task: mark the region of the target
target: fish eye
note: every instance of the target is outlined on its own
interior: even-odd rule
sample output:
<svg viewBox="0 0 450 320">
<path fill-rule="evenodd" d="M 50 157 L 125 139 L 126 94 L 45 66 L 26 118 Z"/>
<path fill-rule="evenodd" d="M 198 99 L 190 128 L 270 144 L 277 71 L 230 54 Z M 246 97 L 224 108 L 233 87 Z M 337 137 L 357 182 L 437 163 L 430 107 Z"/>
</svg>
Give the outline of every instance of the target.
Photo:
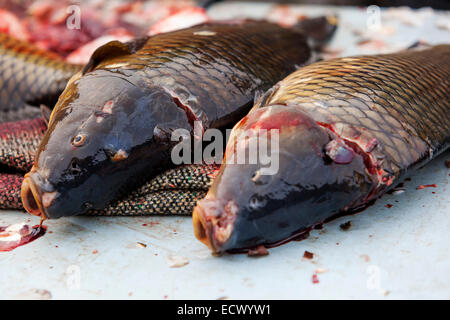
<svg viewBox="0 0 450 320">
<path fill-rule="evenodd" d="M 79 134 L 75 136 L 72 140 L 72 145 L 76 146 L 77 147 L 82 146 L 84 143 L 86 139 L 86 136 L 82 134 Z"/>
</svg>

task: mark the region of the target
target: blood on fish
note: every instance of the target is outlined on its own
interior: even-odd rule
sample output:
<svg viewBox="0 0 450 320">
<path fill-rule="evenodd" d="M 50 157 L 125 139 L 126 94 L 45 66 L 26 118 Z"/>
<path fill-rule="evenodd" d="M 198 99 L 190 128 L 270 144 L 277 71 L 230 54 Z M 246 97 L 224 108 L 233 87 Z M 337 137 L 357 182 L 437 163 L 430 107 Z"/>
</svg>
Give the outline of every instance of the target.
<svg viewBox="0 0 450 320">
<path fill-rule="evenodd" d="M 373 149 L 378 145 L 378 142 L 376 138 L 372 138 L 367 144 L 365 150 L 366 152 L 370 152 L 374 150 Z"/>
<path fill-rule="evenodd" d="M 365 148 L 360 145 L 360 142 L 350 140 L 338 134 L 335 129 L 334 126 L 328 123 L 322 122 L 317 121 L 317 124 L 329 130 L 334 134 L 344 141 L 346 145 L 352 149 L 357 154 L 361 156 L 368 172 L 372 175 L 376 176 L 380 184 L 382 183 L 389 187 L 393 182 L 395 177 L 389 174 L 379 167 L 376 160 L 371 152 L 379 142 L 375 138 L 369 141 Z M 372 200 L 378 189 L 379 188 L 374 188 L 367 198 L 367 201 Z"/>
<path fill-rule="evenodd" d="M 101 110 L 103 113 L 112 114 L 114 103 L 114 101 L 109 101 L 107 102 L 106 102 L 102 108 L 102 110 Z"/>
<path fill-rule="evenodd" d="M 194 122 L 199 121 L 199 120 L 192 109 L 187 105 L 182 103 L 180 99 L 178 97 L 174 96 L 172 96 L 172 98 L 174 102 L 177 106 L 178 107 L 183 110 L 186 114 L 188 121 L 192 128 L 194 128 Z M 202 129 L 202 134 L 203 132 L 203 127 Z"/>
<path fill-rule="evenodd" d="M 251 127 L 251 129 L 264 129 L 268 130 L 277 129 L 281 129 L 282 126 L 288 127 L 292 126 L 296 126 L 300 124 L 300 123 L 299 119 L 293 119 L 287 120 L 289 119 L 284 119 L 284 117 L 279 117 L 269 121 L 271 120 L 265 121 L 261 121 L 254 123 Z"/>
<path fill-rule="evenodd" d="M 308 119 L 297 114 L 290 112 L 281 112 L 276 114 L 269 117 L 263 117 L 257 121 L 252 123 L 249 127 L 249 129 L 259 129 L 268 130 L 277 129 L 281 131 L 282 127 L 294 127 L 307 122 Z M 261 112 L 262 113 L 266 112 L 263 108 Z"/>
</svg>

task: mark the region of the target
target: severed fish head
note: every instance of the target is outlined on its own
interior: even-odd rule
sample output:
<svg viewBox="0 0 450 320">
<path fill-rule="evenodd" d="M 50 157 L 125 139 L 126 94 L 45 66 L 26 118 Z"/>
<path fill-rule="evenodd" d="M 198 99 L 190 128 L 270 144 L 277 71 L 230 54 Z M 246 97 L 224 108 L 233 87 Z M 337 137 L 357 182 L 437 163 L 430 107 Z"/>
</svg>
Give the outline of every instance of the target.
<svg viewBox="0 0 450 320">
<path fill-rule="evenodd" d="M 226 154 L 219 173 L 206 197 L 197 203 L 193 215 L 193 221 L 196 237 L 217 253 L 229 250 L 244 250 L 262 245 L 273 245 L 290 238 L 360 199 L 372 187 L 372 182 L 365 169 L 363 157 L 345 145 L 339 144 L 326 128 L 319 125 L 297 106 L 273 105 L 253 110 L 234 127 L 227 145 Z"/>
<path fill-rule="evenodd" d="M 50 118 L 48 129 L 38 150 L 33 168 L 26 176 L 22 186 L 21 194 L 24 206 L 28 212 L 46 218 L 55 218 L 80 214 L 92 209 L 100 209 L 123 193 L 153 173 L 155 169 L 161 167 L 170 155 L 171 134 L 172 128 L 189 128 L 189 123 L 185 112 L 179 108 L 168 93 L 161 89 L 142 82 L 141 78 L 134 73 L 127 74 L 113 70 L 95 70 L 70 81 L 60 98 Z"/>
</svg>

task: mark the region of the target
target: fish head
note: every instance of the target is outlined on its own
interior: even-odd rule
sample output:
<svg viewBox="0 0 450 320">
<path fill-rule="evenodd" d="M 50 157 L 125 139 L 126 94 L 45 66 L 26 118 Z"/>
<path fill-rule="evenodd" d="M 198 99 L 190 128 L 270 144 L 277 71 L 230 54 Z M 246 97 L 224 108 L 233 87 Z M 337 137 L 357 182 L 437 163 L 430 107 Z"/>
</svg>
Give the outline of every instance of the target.
<svg viewBox="0 0 450 320">
<path fill-rule="evenodd" d="M 205 198 L 197 203 L 193 215 L 193 221 L 196 237 L 217 253 L 229 250 L 237 250 L 256 247 L 260 245 L 272 245 L 295 234 L 302 225 L 309 226 L 316 221 L 327 218 L 333 212 L 356 199 L 370 187 L 371 181 L 365 170 L 364 162 L 361 156 L 350 149 L 335 151 L 341 155 L 340 163 L 336 163 L 328 155 L 327 146 L 335 140 L 328 129 L 321 126 L 297 106 L 273 105 L 253 110 L 234 127 L 229 139 L 223 163 L 218 174 Z M 249 157 L 252 153 L 258 153 L 257 159 Z M 239 161 L 239 154 L 244 161 Z"/>
<path fill-rule="evenodd" d="M 189 128 L 186 113 L 177 106 L 170 95 L 162 89 L 141 82 L 141 78 L 104 70 L 95 70 L 69 83 L 59 99 L 50 119 L 48 129 L 38 150 L 33 168 L 26 176 L 22 186 L 22 200 L 27 212 L 47 218 L 56 218 L 81 214 L 92 209 L 102 209 L 110 202 L 156 170 L 171 154 L 167 152 L 171 143 L 170 135 L 173 128 Z"/>
</svg>

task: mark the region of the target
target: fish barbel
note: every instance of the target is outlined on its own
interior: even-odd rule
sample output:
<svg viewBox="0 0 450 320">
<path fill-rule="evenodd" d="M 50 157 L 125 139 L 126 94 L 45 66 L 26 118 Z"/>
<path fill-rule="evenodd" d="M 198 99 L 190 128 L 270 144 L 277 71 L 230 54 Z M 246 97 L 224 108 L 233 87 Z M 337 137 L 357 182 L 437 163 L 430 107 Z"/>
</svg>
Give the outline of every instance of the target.
<svg viewBox="0 0 450 320">
<path fill-rule="evenodd" d="M 450 139 L 450 45 L 441 45 L 423 50 L 410 50 L 384 55 L 349 57 L 315 63 L 298 70 L 277 84 L 262 97 L 249 114 L 234 127 L 227 146 L 224 162 L 205 199 L 198 202 L 193 214 L 193 220 L 196 237 L 217 253 L 229 250 L 241 250 L 280 243 L 342 212 L 361 208 L 380 196 L 411 172 L 448 148 Z M 261 136 L 264 128 L 271 135 L 274 128 L 279 135 L 278 144 L 267 138 L 270 151 L 272 146 L 280 167 L 275 174 L 262 174 L 263 166 L 260 161 L 254 164 L 230 164 L 226 161 L 242 151 L 249 152 L 251 139 Z"/>
</svg>

